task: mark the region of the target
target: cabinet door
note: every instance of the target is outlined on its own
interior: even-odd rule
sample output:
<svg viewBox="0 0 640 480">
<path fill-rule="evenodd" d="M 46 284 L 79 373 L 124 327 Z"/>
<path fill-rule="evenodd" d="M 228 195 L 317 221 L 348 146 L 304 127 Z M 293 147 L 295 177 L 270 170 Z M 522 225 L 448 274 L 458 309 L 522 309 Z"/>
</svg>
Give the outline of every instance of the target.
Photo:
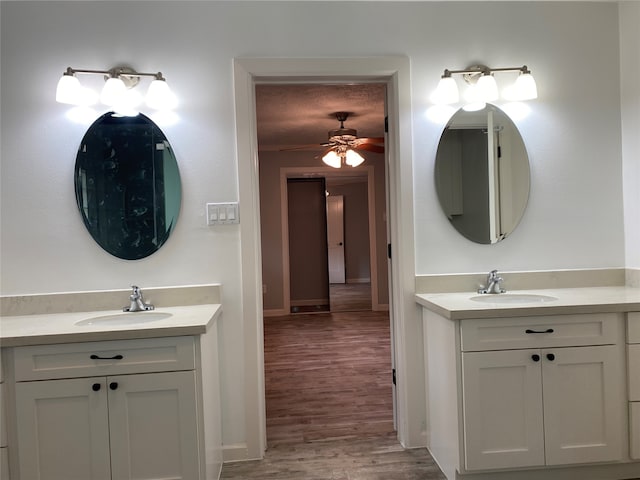
<svg viewBox="0 0 640 480">
<path fill-rule="evenodd" d="M 107 398 L 105 379 L 103 377 L 16 383 L 16 410 L 17 422 L 20 427 L 18 431 L 19 478 L 23 480 L 110 480 L 109 438 L 108 425 Z"/>
<path fill-rule="evenodd" d="M 542 386 L 539 350 L 514 350 L 509 351 L 471 352 L 462 354 L 465 464 L 467 470 L 488 469 L 543 465 L 544 457 L 542 395 Z"/>
<path fill-rule="evenodd" d="M 624 369 L 622 363 L 622 354 L 616 345 L 603 346 L 549 349 L 542 351 L 546 457 L 548 465 L 622 460 L 623 423 L 626 406 L 624 395 Z"/>
<path fill-rule="evenodd" d="M 113 480 L 155 480 L 160 478 L 175 480 L 196 480 L 200 478 L 195 377 L 194 371 L 185 371 L 108 377 L 111 450 Z"/>
</svg>

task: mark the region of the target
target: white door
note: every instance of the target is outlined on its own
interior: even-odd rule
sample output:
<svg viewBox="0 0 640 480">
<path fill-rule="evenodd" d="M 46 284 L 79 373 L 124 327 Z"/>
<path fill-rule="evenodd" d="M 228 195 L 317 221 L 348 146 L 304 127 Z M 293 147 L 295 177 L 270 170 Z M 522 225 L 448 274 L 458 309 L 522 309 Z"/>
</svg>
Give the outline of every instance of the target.
<svg viewBox="0 0 640 480">
<path fill-rule="evenodd" d="M 542 402 L 541 356 L 539 350 L 514 350 L 510 351 L 469 352 L 462 353 L 463 373 L 463 390 L 465 465 L 467 470 L 503 468 L 544 465 L 543 419 Z"/>
<path fill-rule="evenodd" d="M 341 195 L 331 195 L 327 197 L 327 225 L 328 247 L 329 277 L 329 283 L 334 284 L 344 284 L 346 280 L 345 277 L 344 232 L 344 197 Z"/>
<path fill-rule="evenodd" d="M 622 433 L 624 414 L 627 404 L 624 397 L 624 371 L 618 346 L 603 346 L 546 349 L 542 351 L 542 361 L 544 400 L 546 457 L 548 465 L 554 465 L 622 460 Z"/>
<path fill-rule="evenodd" d="M 157 479 L 188 480 L 200 478 L 199 467 L 196 391 L 194 371 L 190 371 L 116 376 L 107 378 L 107 387 L 109 391 L 109 407 L 113 480 L 153 480 Z"/>
<path fill-rule="evenodd" d="M 20 478 L 32 480 L 111 480 L 109 449 L 109 440 L 107 398 L 105 377 L 28 382 L 16 383 L 16 407 L 17 423 L 20 427 L 18 431 L 18 447 Z"/>
</svg>

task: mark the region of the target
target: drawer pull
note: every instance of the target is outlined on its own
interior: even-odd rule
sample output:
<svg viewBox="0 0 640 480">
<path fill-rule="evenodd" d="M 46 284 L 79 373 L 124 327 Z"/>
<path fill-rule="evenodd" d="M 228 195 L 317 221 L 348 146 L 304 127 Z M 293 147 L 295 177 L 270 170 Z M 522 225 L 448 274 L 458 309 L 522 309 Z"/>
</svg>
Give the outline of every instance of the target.
<svg viewBox="0 0 640 480">
<path fill-rule="evenodd" d="M 543 331 L 534 330 L 530 329 L 526 329 L 525 332 L 527 334 L 539 334 L 552 333 L 555 331 L 551 328 L 549 328 Z"/>
<path fill-rule="evenodd" d="M 94 383 L 92 386 L 92 390 L 96 392 L 100 390 L 101 388 L 101 384 L 99 383 Z"/>
<path fill-rule="evenodd" d="M 90 359 L 95 360 L 120 360 L 124 358 L 123 355 L 119 354 L 111 357 L 101 357 L 97 355 L 93 354 L 91 356 L 90 354 Z"/>
<path fill-rule="evenodd" d="M 547 359 L 550 361 L 554 361 L 555 359 L 555 355 L 551 353 L 550 353 L 546 355 Z"/>
<path fill-rule="evenodd" d="M 116 390 L 118 387 L 118 383 L 116 382 L 111 382 L 109 386 L 110 389 L 112 390 Z"/>
<path fill-rule="evenodd" d="M 540 361 L 540 355 L 536 354 L 533 354 L 531 357 L 534 362 L 536 362 Z"/>
</svg>

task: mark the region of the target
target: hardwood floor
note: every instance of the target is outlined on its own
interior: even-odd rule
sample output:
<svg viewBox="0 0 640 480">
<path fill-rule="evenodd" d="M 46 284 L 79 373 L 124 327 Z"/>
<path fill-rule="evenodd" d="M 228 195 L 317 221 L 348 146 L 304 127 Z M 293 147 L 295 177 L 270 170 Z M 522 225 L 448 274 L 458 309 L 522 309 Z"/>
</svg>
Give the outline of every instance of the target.
<svg viewBox="0 0 640 480">
<path fill-rule="evenodd" d="M 371 300 L 371 283 L 353 283 L 351 284 L 330 284 L 330 308 L 331 312 L 360 311 L 370 311 L 372 307 Z"/>
<path fill-rule="evenodd" d="M 268 449 L 263 460 L 233 463 L 224 465 L 221 478 L 227 480 L 417 480 L 447 480 L 425 449 L 404 450 L 399 444 L 394 435 L 389 434 L 365 439 L 355 439 L 295 444 L 281 444 Z"/>
<path fill-rule="evenodd" d="M 393 432 L 392 401 L 392 380 L 390 348 L 389 317 L 387 312 L 346 312 L 329 314 L 297 315 L 265 319 L 264 347 L 265 351 L 265 378 L 268 444 L 302 442 L 383 434 Z"/>
<path fill-rule="evenodd" d="M 229 480 L 273 479 L 284 480 L 440 480 L 444 477 L 425 449 L 404 450 L 397 441 L 393 426 L 389 317 L 387 312 L 364 311 L 301 315 L 265 318 L 264 326 L 266 406 L 267 410 L 267 451 L 264 460 L 224 464 L 221 478 Z"/>
</svg>

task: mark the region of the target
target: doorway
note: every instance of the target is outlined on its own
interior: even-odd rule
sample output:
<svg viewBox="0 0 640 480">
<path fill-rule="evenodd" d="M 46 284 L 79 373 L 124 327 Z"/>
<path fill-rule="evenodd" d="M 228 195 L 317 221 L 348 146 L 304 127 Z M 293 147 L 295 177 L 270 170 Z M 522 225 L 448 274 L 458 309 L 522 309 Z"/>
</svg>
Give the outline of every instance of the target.
<svg viewBox="0 0 640 480">
<path fill-rule="evenodd" d="M 240 203 L 244 205 L 240 233 L 241 238 L 242 312 L 244 320 L 244 408 L 246 432 L 246 443 L 225 447 L 225 460 L 261 458 L 266 447 L 266 429 L 264 385 L 264 352 L 262 339 L 264 278 L 262 270 L 260 217 L 259 212 L 260 199 L 265 192 L 257 190 L 259 172 L 256 136 L 254 87 L 256 83 L 289 81 L 312 82 L 358 81 L 367 80 L 384 81 L 390 87 L 388 98 L 390 131 L 389 135 L 388 220 L 391 242 L 397 249 L 391 262 L 390 283 L 392 294 L 390 301 L 390 316 L 393 327 L 392 352 L 398 380 L 396 394 L 398 438 L 405 447 L 424 446 L 424 398 L 419 394 L 424 388 L 424 373 L 421 367 L 421 328 L 418 321 L 413 294 L 415 278 L 413 232 L 413 190 L 410 79 L 409 59 L 405 57 L 388 57 L 283 59 L 279 58 L 243 58 L 234 60 L 234 74 L 239 190 Z"/>
<path fill-rule="evenodd" d="M 261 195 L 262 265 L 265 303 L 283 301 L 285 315 L 265 315 L 264 325 L 267 439 L 269 445 L 281 438 L 332 438 L 340 432 L 348 436 L 370 435 L 374 432 L 393 433 L 393 395 L 390 321 L 388 307 L 386 208 L 386 169 L 384 152 L 362 152 L 366 162 L 356 168 L 345 165 L 337 169 L 323 164 L 321 157 L 327 150 L 327 133 L 331 140 L 335 123 L 331 110 L 337 107 L 343 111 L 352 110 L 353 123 L 348 125 L 356 138 L 385 138 L 386 85 L 379 83 L 319 84 L 303 85 L 279 83 L 256 86 L 256 112 Z M 280 174 L 281 217 L 271 216 L 275 200 L 269 196 L 278 187 L 276 172 Z M 274 132 L 268 124 L 275 111 L 288 118 L 293 128 L 285 122 Z M 279 280 L 273 259 L 280 252 L 283 265 Z M 357 419 L 356 424 L 339 430 L 335 418 L 343 425 Z M 357 301 L 362 291 L 367 291 L 366 303 Z M 281 298 L 277 300 L 278 280 L 282 283 Z M 318 428 L 310 429 L 308 425 L 311 417 Z M 338 314 L 336 310 L 355 312 L 350 315 Z M 324 398 L 321 409 L 314 400 Z M 365 105 L 359 105 L 363 97 L 370 99 Z M 309 144 L 301 143 L 308 138 L 317 140 Z M 283 334 L 291 343 L 281 340 Z M 378 344 L 386 340 L 384 349 Z"/>
</svg>

